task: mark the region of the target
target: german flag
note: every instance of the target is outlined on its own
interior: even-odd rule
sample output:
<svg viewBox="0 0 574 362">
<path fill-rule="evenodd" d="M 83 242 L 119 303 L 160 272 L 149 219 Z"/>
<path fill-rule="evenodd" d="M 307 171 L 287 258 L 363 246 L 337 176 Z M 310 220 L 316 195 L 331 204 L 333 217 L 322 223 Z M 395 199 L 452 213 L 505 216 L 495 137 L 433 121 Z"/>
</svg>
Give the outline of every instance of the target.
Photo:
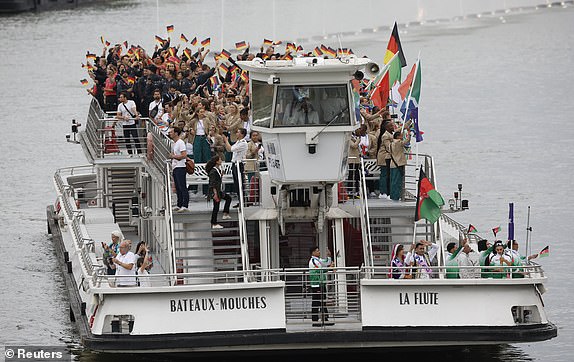
<svg viewBox="0 0 574 362">
<path fill-rule="evenodd" d="M 175 57 L 177 53 L 177 49 L 175 47 L 171 47 L 170 46 L 169 51 L 170 56 Z"/>
<path fill-rule="evenodd" d="M 230 65 L 232 66 L 228 69 L 233 73 L 231 74 L 236 74 L 234 73 L 238 72 L 239 68 L 237 66 L 233 65 Z"/>
<path fill-rule="evenodd" d="M 323 44 L 321 44 L 320 48 L 323 53 L 327 53 L 328 51 L 328 47 L 327 47 Z"/>
<path fill-rule="evenodd" d="M 333 57 L 336 57 L 337 53 L 336 52 L 333 48 L 329 47 L 328 47 L 327 51 L 325 52 L 329 55 Z"/>
<path fill-rule="evenodd" d="M 123 44 L 126 49 L 128 48 L 128 41 L 124 41 Z"/>
<path fill-rule="evenodd" d="M 105 45 L 106 45 L 106 42 L 104 37 L 102 35 L 100 38 L 102 44 Z"/>
<path fill-rule="evenodd" d="M 189 48 L 185 48 L 183 52 L 183 54 L 188 58 L 186 59 L 191 59 L 191 50 Z"/>
<path fill-rule="evenodd" d="M 169 25 L 165 28 L 167 28 L 167 33 L 170 34 L 174 31 L 174 27 L 173 25 Z"/>
<path fill-rule="evenodd" d="M 294 52 L 296 51 L 296 47 L 294 43 L 287 43 L 286 48 L 286 50 L 289 50 Z"/>
<path fill-rule="evenodd" d="M 202 47 L 208 47 L 210 45 L 211 41 L 210 37 L 202 41 L 201 42 Z"/>
<path fill-rule="evenodd" d="M 94 60 L 96 59 L 96 55 L 91 53 L 88 50 L 86 54 L 86 59 L 89 60 Z"/>
<path fill-rule="evenodd" d="M 287 54 L 284 56 L 284 60 L 293 60 L 293 56 L 291 54 Z"/>
<path fill-rule="evenodd" d="M 215 76 L 210 77 L 210 81 L 212 86 L 212 88 L 216 88 L 221 84 L 219 79 L 217 75 L 213 75 Z"/>
<path fill-rule="evenodd" d="M 241 51 L 246 50 L 248 46 L 246 42 L 245 41 L 242 41 L 235 43 L 236 50 Z"/>
<path fill-rule="evenodd" d="M 283 44 L 282 43 L 282 41 L 277 41 L 273 42 L 273 44 L 274 46 L 279 45 Z"/>
<path fill-rule="evenodd" d="M 155 39 L 159 44 L 163 46 L 163 44 L 164 44 L 166 40 L 165 40 L 159 36 L 158 37 L 156 34 Z"/>
<path fill-rule="evenodd" d="M 194 37 L 190 43 L 192 46 L 196 46 L 198 41 L 197 38 L 198 37 Z"/>
<path fill-rule="evenodd" d="M 264 37 L 263 45 L 269 46 L 273 45 L 273 41 L 268 39 L 265 39 Z"/>
<path fill-rule="evenodd" d="M 181 41 L 185 43 L 189 42 L 188 41 L 188 40 L 184 34 L 182 33 L 181 32 L 180 39 Z"/>
<path fill-rule="evenodd" d="M 83 79 L 80 81 L 83 86 L 87 86 L 89 83 L 87 79 Z"/>
<path fill-rule="evenodd" d="M 135 82 L 135 77 L 131 76 L 130 76 L 127 78 L 128 84 L 134 84 Z"/>
<path fill-rule="evenodd" d="M 231 53 L 224 49 L 223 49 L 220 54 L 220 58 L 230 59 L 229 58 L 231 57 Z"/>
<path fill-rule="evenodd" d="M 127 54 L 128 56 L 132 56 L 134 55 L 134 51 L 133 48 L 129 48 L 131 49 L 128 49 Z"/>
<path fill-rule="evenodd" d="M 226 75 L 229 71 L 229 67 L 224 63 L 223 63 L 219 65 L 219 69 L 223 71 Z"/>
<path fill-rule="evenodd" d="M 298 47 L 297 45 L 296 51 L 298 52 L 303 51 L 303 48 L 300 44 Z"/>
<path fill-rule="evenodd" d="M 249 79 L 249 78 L 248 74 L 246 70 L 242 70 L 240 76 L 240 77 L 243 81 L 247 83 Z"/>
<path fill-rule="evenodd" d="M 315 47 L 313 51 L 313 55 L 317 57 L 322 56 L 320 55 L 324 55 L 323 54 L 320 48 L 319 47 Z"/>
</svg>

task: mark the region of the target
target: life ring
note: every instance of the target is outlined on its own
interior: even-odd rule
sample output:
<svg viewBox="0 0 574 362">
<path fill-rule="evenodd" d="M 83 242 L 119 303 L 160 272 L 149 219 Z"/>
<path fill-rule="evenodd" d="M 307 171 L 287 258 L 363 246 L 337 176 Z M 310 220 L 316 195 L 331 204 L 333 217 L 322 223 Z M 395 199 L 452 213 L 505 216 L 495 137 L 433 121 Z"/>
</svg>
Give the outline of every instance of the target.
<svg viewBox="0 0 574 362">
<path fill-rule="evenodd" d="M 154 154 L 154 150 L 153 135 L 151 132 L 148 132 L 147 137 L 147 160 L 149 161 L 153 161 Z"/>
<path fill-rule="evenodd" d="M 92 199 L 88 201 L 88 206 L 95 206 L 97 205 L 97 201 L 96 199 Z"/>
</svg>

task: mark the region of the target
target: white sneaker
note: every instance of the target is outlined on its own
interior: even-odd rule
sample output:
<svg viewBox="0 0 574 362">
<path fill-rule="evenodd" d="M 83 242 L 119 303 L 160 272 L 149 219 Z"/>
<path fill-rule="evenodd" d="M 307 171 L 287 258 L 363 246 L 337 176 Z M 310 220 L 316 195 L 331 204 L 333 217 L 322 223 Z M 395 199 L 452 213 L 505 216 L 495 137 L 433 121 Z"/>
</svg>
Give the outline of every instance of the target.
<svg viewBox="0 0 574 362">
<path fill-rule="evenodd" d="M 176 206 L 172 208 L 172 211 L 175 212 L 179 212 L 180 211 L 180 207 Z"/>
<path fill-rule="evenodd" d="M 226 220 L 231 219 L 231 216 L 228 214 L 224 214 L 222 217 L 223 220 Z"/>
<path fill-rule="evenodd" d="M 185 207 L 181 207 L 180 209 L 175 212 L 180 213 L 181 213 L 189 211 L 189 209 Z"/>
<path fill-rule="evenodd" d="M 215 224 L 214 226 L 213 224 L 211 228 L 214 229 L 223 229 L 223 226 L 219 225 L 220 224 Z"/>
<path fill-rule="evenodd" d="M 387 195 L 385 194 L 381 194 L 383 193 L 379 194 L 378 198 L 381 199 L 386 199 L 387 197 Z"/>
</svg>

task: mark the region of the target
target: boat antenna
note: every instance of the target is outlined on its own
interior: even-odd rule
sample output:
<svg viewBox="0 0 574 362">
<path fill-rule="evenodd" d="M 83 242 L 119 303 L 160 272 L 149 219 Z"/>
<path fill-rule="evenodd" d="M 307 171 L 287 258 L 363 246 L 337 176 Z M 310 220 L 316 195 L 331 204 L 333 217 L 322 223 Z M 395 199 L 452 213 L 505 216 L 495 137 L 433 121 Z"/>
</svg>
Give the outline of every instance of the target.
<svg viewBox="0 0 574 362">
<path fill-rule="evenodd" d="M 530 255 L 529 253 L 529 249 L 531 253 L 531 238 L 532 228 L 530 225 L 530 206 L 528 206 L 527 221 L 526 234 L 525 253 L 526 256 Z"/>
</svg>

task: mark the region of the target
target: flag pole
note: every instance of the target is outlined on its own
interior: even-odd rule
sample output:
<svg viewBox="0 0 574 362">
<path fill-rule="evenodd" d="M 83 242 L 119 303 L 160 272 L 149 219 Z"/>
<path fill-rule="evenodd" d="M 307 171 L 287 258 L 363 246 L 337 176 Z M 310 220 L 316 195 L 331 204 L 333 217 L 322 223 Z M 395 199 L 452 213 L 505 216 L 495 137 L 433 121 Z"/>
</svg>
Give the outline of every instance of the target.
<svg viewBox="0 0 574 362">
<path fill-rule="evenodd" d="M 530 241 L 532 229 L 530 225 L 530 206 L 528 206 L 527 223 L 526 234 L 525 253 L 528 261 L 528 256 L 530 255 L 531 251 L 531 245 Z M 529 252 L 530 249 L 530 254 Z"/>
<path fill-rule="evenodd" d="M 412 94 L 413 87 L 418 70 L 420 58 L 420 50 L 417 58 L 415 70 L 413 80 L 410 88 L 409 93 L 407 100 L 405 114 L 403 117 L 403 122 L 401 130 L 401 134 L 402 132 L 405 124 L 408 117 L 410 101 Z"/>
</svg>

